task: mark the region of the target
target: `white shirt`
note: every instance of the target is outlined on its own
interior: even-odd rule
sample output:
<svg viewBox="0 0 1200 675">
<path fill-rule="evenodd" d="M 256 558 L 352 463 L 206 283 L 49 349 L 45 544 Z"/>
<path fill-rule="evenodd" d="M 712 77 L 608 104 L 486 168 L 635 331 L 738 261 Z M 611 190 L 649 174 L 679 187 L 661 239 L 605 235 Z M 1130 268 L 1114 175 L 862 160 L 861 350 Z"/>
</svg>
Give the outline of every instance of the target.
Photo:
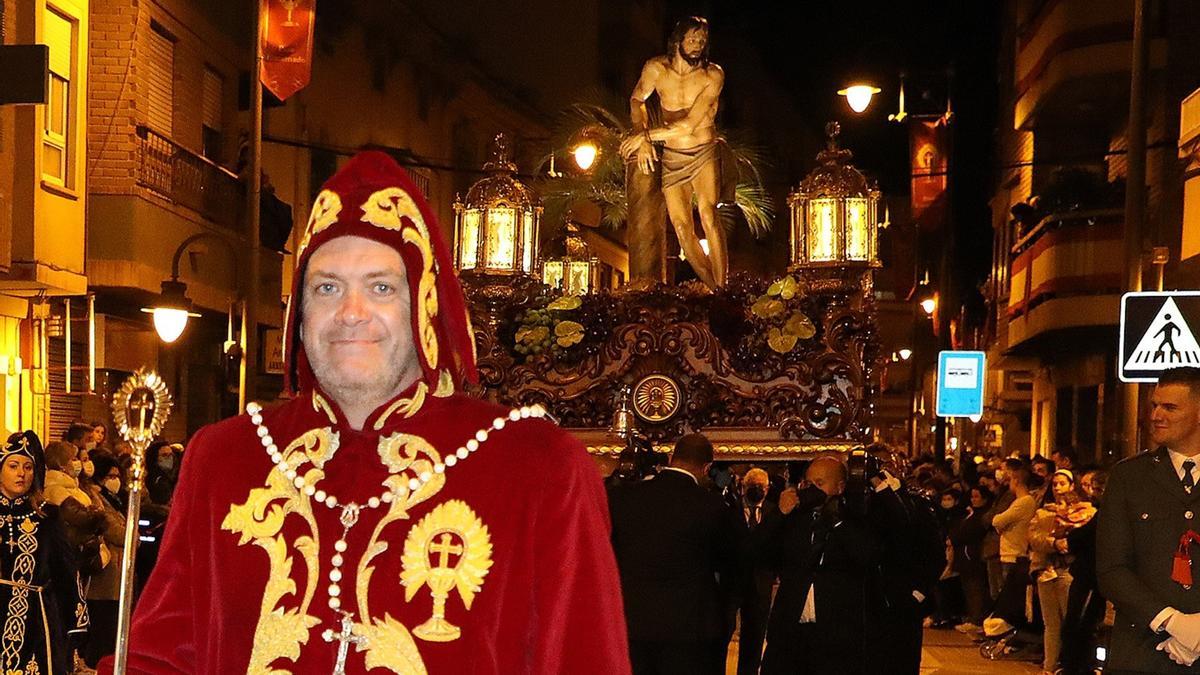
<svg viewBox="0 0 1200 675">
<path fill-rule="evenodd" d="M 662 469 L 662 471 L 672 471 L 680 473 L 685 475 L 698 485 L 698 480 L 695 475 L 688 471 L 678 467 L 667 466 Z"/>
<path fill-rule="evenodd" d="M 1168 454 L 1176 474 L 1182 482 L 1184 475 L 1183 463 L 1189 459 L 1195 464 L 1191 469 L 1193 484 L 1200 485 L 1200 455 L 1189 457 L 1168 448 Z"/>
</svg>

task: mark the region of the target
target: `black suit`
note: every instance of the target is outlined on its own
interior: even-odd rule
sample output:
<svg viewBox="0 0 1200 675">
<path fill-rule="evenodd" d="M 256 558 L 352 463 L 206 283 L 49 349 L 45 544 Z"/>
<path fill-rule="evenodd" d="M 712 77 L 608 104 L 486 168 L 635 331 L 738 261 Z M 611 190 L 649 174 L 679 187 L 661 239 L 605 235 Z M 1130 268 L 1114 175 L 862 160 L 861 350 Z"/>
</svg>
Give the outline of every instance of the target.
<svg viewBox="0 0 1200 675">
<path fill-rule="evenodd" d="M 723 673 L 724 651 L 730 631 L 724 613 L 738 545 L 738 517 L 718 495 L 698 486 L 693 478 L 677 471 L 665 470 L 648 481 L 622 486 L 609 493 L 613 543 L 620 573 L 634 673 Z"/>
<path fill-rule="evenodd" d="M 870 673 L 870 652 L 879 646 L 868 634 L 868 617 L 877 616 L 882 606 L 878 599 L 878 542 L 866 519 L 843 509 L 840 514 L 829 509 L 836 501 L 814 511 L 798 508 L 785 516 L 780 537 L 779 566 L 780 582 L 768 623 L 767 644 L 762 666 L 763 675 L 834 675 Z M 815 623 L 800 623 L 810 586 L 814 589 Z"/>
<path fill-rule="evenodd" d="M 738 675 L 754 675 L 758 673 L 771 603 L 771 595 L 776 576 L 772 552 L 777 546 L 776 540 L 779 535 L 784 517 L 776 504 L 765 500 L 758 510 L 758 519 L 755 523 L 753 508 L 745 504 L 741 505 L 746 534 L 740 547 L 737 583 L 737 608 L 741 616 L 737 669 Z"/>
<path fill-rule="evenodd" d="M 1185 613 L 1200 612 L 1200 587 L 1185 588 L 1170 578 L 1174 557 L 1181 534 L 1190 529 L 1200 529 L 1200 488 L 1186 493 L 1164 447 L 1123 461 L 1113 466 L 1098 519 L 1096 572 L 1102 594 L 1114 603 L 1116 611 L 1106 671 L 1161 673 L 1200 672 L 1200 664 L 1190 669 L 1174 664 L 1164 653 L 1155 651 L 1155 646 L 1168 636 L 1153 634 L 1148 625 L 1160 611 L 1169 606 Z"/>
</svg>

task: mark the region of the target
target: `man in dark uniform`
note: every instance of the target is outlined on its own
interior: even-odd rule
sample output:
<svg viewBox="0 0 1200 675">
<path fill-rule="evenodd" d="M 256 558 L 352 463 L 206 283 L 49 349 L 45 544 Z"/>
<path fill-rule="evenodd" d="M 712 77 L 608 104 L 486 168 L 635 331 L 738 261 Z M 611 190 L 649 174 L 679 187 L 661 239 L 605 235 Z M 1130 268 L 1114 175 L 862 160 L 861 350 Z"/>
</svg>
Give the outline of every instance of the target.
<svg viewBox="0 0 1200 675">
<path fill-rule="evenodd" d="M 1200 476 L 1200 368 L 1185 367 L 1163 371 L 1151 398 L 1150 437 L 1157 449 L 1120 462 L 1112 469 L 1103 506 L 1098 516 L 1097 575 L 1102 593 L 1114 603 L 1116 614 L 1105 673 L 1174 673 L 1195 672 L 1191 667 L 1200 655 L 1200 591 L 1191 580 L 1190 543 L 1180 550 L 1180 538 L 1200 527 L 1200 489 L 1195 489 Z"/>
<path fill-rule="evenodd" d="M 731 630 L 725 618 L 742 527 L 737 512 L 729 508 L 718 494 L 698 485 L 713 461 L 713 445 L 701 434 L 689 434 L 677 441 L 669 466 L 649 480 L 617 487 L 609 493 L 613 545 L 619 569 L 634 674 L 724 674 L 726 647 Z"/>
</svg>

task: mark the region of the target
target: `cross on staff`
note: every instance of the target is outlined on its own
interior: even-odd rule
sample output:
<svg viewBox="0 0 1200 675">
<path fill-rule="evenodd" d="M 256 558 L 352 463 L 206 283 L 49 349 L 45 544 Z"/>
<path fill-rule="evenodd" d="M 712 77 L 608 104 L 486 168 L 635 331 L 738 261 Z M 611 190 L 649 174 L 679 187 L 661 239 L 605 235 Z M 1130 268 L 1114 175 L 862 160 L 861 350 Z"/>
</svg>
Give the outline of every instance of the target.
<svg viewBox="0 0 1200 675">
<path fill-rule="evenodd" d="M 153 396 L 147 396 L 145 392 L 138 392 L 135 396 L 131 396 L 128 407 L 136 413 L 136 427 L 139 437 L 144 436 L 146 431 L 149 426 L 149 421 L 152 417 L 154 406 Z"/>
<path fill-rule="evenodd" d="M 332 629 L 326 629 L 322 635 L 324 641 L 331 643 L 335 641 L 339 642 L 337 660 L 332 675 L 346 675 L 345 667 L 350 644 L 365 645 L 368 637 L 354 633 L 354 626 L 352 615 L 347 612 L 342 612 L 342 618 L 340 623 L 341 633 L 334 633 Z"/>
</svg>

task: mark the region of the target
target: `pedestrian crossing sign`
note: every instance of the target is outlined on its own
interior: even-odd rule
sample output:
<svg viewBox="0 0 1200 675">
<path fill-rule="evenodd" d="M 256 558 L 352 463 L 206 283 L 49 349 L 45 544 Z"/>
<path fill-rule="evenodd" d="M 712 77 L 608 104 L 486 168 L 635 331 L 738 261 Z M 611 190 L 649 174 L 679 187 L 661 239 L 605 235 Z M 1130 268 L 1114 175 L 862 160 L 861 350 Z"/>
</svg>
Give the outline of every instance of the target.
<svg viewBox="0 0 1200 675">
<path fill-rule="evenodd" d="M 1118 362 L 1120 379 L 1125 382 L 1156 382 L 1160 373 L 1166 369 L 1183 366 L 1200 367 L 1200 347 L 1195 330 L 1200 328 L 1200 291 L 1174 291 L 1170 292 L 1130 292 L 1122 296 Z"/>
</svg>

